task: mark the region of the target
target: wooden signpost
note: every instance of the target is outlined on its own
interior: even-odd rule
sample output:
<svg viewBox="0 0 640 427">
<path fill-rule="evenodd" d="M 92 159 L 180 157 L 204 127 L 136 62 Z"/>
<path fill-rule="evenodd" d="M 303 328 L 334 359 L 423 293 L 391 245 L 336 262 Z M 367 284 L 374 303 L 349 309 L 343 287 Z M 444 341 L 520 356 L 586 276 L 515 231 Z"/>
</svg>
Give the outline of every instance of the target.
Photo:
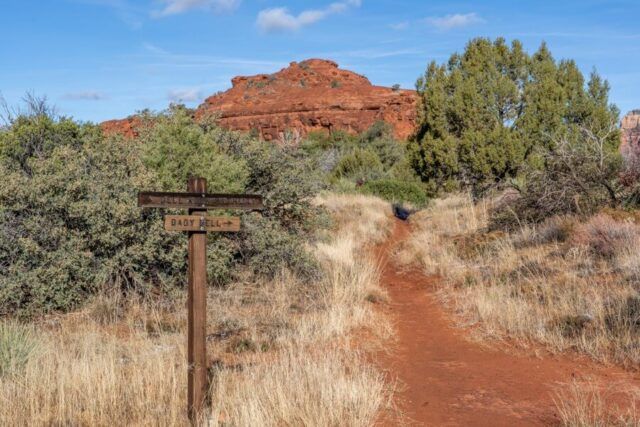
<svg viewBox="0 0 640 427">
<path fill-rule="evenodd" d="M 207 286 L 206 267 L 206 232 L 236 232 L 240 230 L 240 217 L 215 217 L 205 215 L 208 209 L 262 210 L 262 196 L 249 195 L 206 194 L 206 179 L 194 177 L 188 179 L 187 193 L 139 192 L 138 197 L 138 206 L 142 208 L 155 208 L 188 209 L 189 215 L 166 215 L 164 228 L 168 231 L 187 231 L 189 236 L 188 251 L 188 412 L 190 421 L 195 424 L 202 414 L 207 388 L 206 331 L 206 290 Z"/>
</svg>

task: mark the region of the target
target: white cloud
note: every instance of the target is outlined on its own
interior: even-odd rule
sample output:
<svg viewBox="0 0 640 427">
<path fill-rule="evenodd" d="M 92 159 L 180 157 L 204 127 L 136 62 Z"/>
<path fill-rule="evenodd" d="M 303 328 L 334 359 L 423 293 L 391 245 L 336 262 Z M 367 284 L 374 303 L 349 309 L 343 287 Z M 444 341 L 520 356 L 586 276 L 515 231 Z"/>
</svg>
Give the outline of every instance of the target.
<svg viewBox="0 0 640 427">
<path fill-rule="evenodd" d="M 242 0 L 161 0 L 166 5 L 162 10 L 153 12 L 153 16 L 158 17 L 162 17 L 184 13 L 196 9 L 210 11 L 217 13 L 222 13 L 231 11 L 237 8 L 240 4 Z"/>
<path fill-rule="evenodd" d="M 103 93 L 95 91 L 81 91 L 79 92 L 72 92 L 64 94 L 62 98 L 69 100 L 75 100 L 96 101 L 103 100 L 107 98 Z"/>
<path fill-rule="evenodd" d="M 180 103 L 187 102 L 195 102 L 199 101 L 203 99 L 203 94 L 199 88 L 190 88 L 186 89 L 182 89 L 170 90 L 168 94 L 168 99 L 172 102 L 176 102 Z"/>
<path fill-rule="evenodd" d="M 411 24 L 407 21 L 403 21 L 405 22 L 394 23 L 396 24 L 390 24 L 389 27 L 394 30 L 398 30 L 399 31 L 407 29 L 410 25 Z"/>
<path fill-rule="evenodd" d="M 259 12 L 256 23 L 261 30 L 268 33 L 272 32 L 289 31 L 295 31 L 324 19 L 333 14 L 344 12 L 351 7 L 361 7 L 362 0 L 346 0 L 333 3 L 323 9 L 313 10 L 306 10 L 297 15 L 291 14 L 286 7 L 282 7 L 266 9 Z"/>
<path fill-rule="evenodd" d="M 482 18 L 475 13 L 470 13 L 466 14 L 454 14 L 441 17 L 431 17 L 426 19 L 426 22 L 438 29 L 444 31 L 453 29 L 466 27 L 471 25 L 486 22 Z"/>
</svg>

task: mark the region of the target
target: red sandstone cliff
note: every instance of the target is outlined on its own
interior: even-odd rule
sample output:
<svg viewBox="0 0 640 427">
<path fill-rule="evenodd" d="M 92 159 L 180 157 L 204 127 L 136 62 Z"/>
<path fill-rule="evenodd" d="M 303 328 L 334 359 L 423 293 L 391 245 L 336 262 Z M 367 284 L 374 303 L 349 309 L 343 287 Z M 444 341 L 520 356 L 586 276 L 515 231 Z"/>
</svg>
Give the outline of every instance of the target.
<svg viewBox="0 0 640 427">
<path fill-rule="evenodd" d="M 208 113 L 218 114 L 221 127 L 244 131 L 257 130 L 265 140 L 280 140 L 287 130 L 301 136 L 311 131 L 326 131 L 341 130 L 353 133 L 362 132 L 380 119 L 392 125 L 398 138 L 406 138 L 413 132 L 416 118 L 416 96 L 414 91 L 394 89 L 372 85 L 366 77 L 349 71 L 340 69 L 336 63 L 328 60 L 312 59 L 298 63 L 294 62 L 277 73 L 247 77 L 237 77 L 232 80 L 233 87 L 227 91 L 208 98 L 196 111 L 197 119 Z"/>
<path fill-rule="evenodd" d="M 263 74 L 247 77 L 236 77 L 232 79 L 233 88 L 210 97 L 196 110 L 196 120 L 210 114 L 216 115 L 221 126 L 229 129 L 243 131 L 257 131 L 264 140 L 281 140 L 287 131 L 300 138 L 311 131 L 327 131 L 341 130 L 351 133 L 358 133 L 364 131 L 377 121 L 382 120 L 392 125 L 397 138 L 405 139 L 411 135 L 415 126 L 417 97 L 415 91 L 396 89 L 372 85 L 366 77 L 350 71 L 340 69 L 334 61 L 311 59 L 300 63 L 292 62 L 290 66 L 270 75 Z M 133 116 L 126 119 L 103 122 L 102 127 L 106 133 L 119 133 L 129 137 L 137 137 L 140 120 Z"/>
<path fill-rule="evenodd" d="M 131 116 L 125 119 L 118 119 L 106 121 L 100 124 L 105 135 L 119 134 L 124 136 L 128 138 L 135 138 L 139 136 L 139 129 L 143 122 L 137 117 L 135 116 Z"/>
<path fill-rule="evenodd" d="M 623 154 L 631 147 L 637 148 L 640 144 L 640 110 L 634 110 L 627 114 L 623 119 L 621 125 L 622 136 L 621 151 Z"/>
</svg>

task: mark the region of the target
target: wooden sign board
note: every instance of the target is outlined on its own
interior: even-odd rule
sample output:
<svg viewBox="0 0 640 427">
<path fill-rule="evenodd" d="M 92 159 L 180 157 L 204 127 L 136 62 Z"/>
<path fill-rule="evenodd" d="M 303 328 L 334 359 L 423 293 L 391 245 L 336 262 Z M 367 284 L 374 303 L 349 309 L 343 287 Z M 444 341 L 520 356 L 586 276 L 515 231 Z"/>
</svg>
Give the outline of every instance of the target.
<svg viewBox="0 0 640 427">
<path fill-rule="evenodd" d="M 190 215 L 166 215 L 165 220 L 165 229 L 169 231 L 189 231 L 188 258 L 187 341 L 187 407 L 191 425 L 197 425 L 204 411 L 208 385 L 208 376 L 206 351 L 207 283 L 207 237 L 206 232 L 240 232 L 240 218 L 224 216 L 220 217 L 206 216 L 206 209 L 220 209 L 259 210 L 264 209 L 262 197 L 257 195 L 231 194 L 207 194 L 206 179 L 199 177 L 189 177 L 186 193 L 156 192 L 138 192 L 138 206 L 142 208 L 188 209 Z"/>
<path fill-rule="evenodd" d="M 229 209 L 252 210 L 259 210 L 263 209 L 262 196 L 256 195 L 240 195 L 218 194 L 196 193 L 144 192 L 138 193 L 138 206 L 145 208 L 164 208 L 187 209 Z"/>
<path fill-rule="evenodd" d="M 195 231 L 218 232 L 236 232 L 240 231 L 240 217 L 216 216 L 184 215 L 167 215 L 165 218 L 165 230 L 170 231 Z"/>
</svg>

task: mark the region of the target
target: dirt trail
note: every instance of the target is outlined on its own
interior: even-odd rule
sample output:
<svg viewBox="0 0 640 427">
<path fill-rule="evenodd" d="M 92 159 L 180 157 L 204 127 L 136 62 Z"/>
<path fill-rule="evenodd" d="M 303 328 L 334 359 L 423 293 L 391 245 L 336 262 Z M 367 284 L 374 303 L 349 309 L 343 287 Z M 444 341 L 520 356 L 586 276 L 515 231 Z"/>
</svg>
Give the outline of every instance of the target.
<svg viewBox="0 0 640 427">
<path fill-rule="evenodd" d="M 640 385 L 640 376 L 615 368 L 601 366 L 584 358 L 567 356 L 539 358 L 519 355 L 493 348 L 486 348 L 465 338 L 465 331 L 455 328 L 434 295 L 433 279 L 416 272 L 401 272 L 394 266 L 390 255 L 394 246 L 410 234 L 409 224 L 397 220 L 392 237 L 376 251 L 383 264 L 383 285 L 389 290 L 391 301 L 388 309 L 395 320 L 398 338 L 394 351 L 378 356 L 378 361 L 391 376 L 398 379 L 398 405 L 415 425 L 444 426 L 508 426 L 557 425 L 559 421 L 553 400 L 556 387 L 575 378 L 592 378 L 604 384 Z"/>
</svg>

